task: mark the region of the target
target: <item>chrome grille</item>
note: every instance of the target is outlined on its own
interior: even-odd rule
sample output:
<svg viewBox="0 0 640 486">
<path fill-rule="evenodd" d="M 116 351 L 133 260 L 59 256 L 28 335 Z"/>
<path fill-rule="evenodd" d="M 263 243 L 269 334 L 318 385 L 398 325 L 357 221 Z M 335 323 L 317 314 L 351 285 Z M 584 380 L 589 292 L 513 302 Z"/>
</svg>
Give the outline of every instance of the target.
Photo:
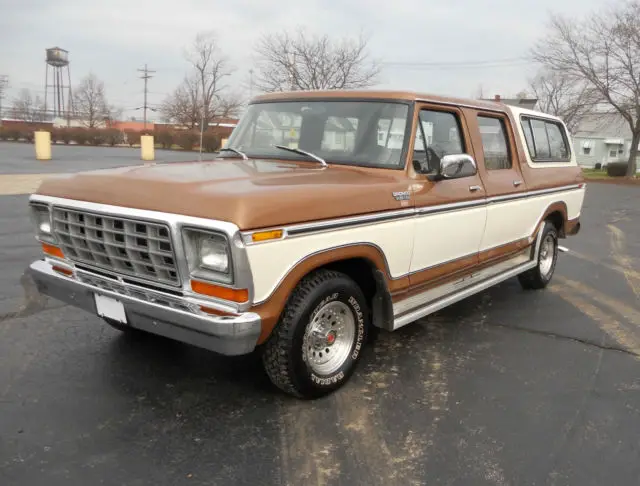
<svg viewBox="0 0 640 486">
<path fill-rule="evenodd" d="M 175 257 L 169 227 L 164 224 L 93 213 L 66 208 L 53 207 L 53 231 L 66 257 L 73 261 L 82 263 L 140 279 L 178 286 L 179 281 Z"/>
<path fill-rule="evenodd" d="M 187 304 L 179 297 L 175 297 L 148 290 L 144 288 L 121 283 L 117 281 L 100 276 L 78 271 L 75 275 L 79 281 L 88 285 L 118 294 L 135 298 L 147 302 L 154 303 L 160 305 L 187 312 L 196 312 L 196 309 Z"/>
</svg>

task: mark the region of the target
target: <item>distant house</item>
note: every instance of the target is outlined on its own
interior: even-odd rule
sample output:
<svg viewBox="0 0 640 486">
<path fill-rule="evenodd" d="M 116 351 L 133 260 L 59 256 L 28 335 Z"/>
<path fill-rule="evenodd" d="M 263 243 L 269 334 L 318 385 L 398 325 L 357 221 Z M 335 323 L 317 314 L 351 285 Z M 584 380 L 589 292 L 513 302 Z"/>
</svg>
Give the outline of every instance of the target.
<svg viewBox="0 0 640 486">
<path fill-rule="evenodd" d="M 538 98 L 527 98 L 523 97 L 509 98 L 503 98 L 498 94 L 491 98 L 482 100 L 487 101 L 492 101 L 502 103 L 509 105 L 533 110 L 538 102 Z"/>
<path fill-rule="evenodd" d="M 605 165 L 612 162 L 627 161 L 629 156 L 632 139 L 632 134 L 627 122 L 618 114 L 602 114 L 588 117 L 579 124 L 572 135 L 575 154 L 579 164 L 585 167 L 593 167 L 598 163 Z"/>
</svg>

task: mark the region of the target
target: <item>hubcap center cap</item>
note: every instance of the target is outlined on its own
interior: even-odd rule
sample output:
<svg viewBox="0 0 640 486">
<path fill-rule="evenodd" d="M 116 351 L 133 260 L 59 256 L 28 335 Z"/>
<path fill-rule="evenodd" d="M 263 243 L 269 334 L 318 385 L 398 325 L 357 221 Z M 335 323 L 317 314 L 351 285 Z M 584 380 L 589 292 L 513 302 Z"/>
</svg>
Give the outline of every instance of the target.
<svg viewBox="0 0 640 486">
<path fill-rule="evenodd" d="M 327 334 L 326 338 L 326 342 L 328 346 L 330 346 L 334 344 L 336 340 L 337 334 L 335 331 L 331 331 Z"/>
</svg>

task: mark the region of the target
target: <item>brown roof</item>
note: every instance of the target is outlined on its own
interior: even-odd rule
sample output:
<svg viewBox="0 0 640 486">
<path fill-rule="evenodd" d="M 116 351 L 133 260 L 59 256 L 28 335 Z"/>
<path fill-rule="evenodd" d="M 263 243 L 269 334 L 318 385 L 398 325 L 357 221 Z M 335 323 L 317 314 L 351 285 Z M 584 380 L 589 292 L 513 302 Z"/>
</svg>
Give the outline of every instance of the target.
<svg viewBox="0 0 640 486">
<path fill-rule="evenodd" d="M 437 103 L 441 103 L 470 106 L 482 109 L 483 108 L 495 110 L 505 111 L 505 106 L 501 103 L 489 101 L 460 98 L 449 97 L 406 91 L 362 90 L 316 90 L 312 91 L 301 91 L 279 92 L 264 94 L 256 97 L 251 101 L 270 101 L 326 98 L 342 98 L 375 99 L 414 101 L 431 101 Z"/>
</svg>

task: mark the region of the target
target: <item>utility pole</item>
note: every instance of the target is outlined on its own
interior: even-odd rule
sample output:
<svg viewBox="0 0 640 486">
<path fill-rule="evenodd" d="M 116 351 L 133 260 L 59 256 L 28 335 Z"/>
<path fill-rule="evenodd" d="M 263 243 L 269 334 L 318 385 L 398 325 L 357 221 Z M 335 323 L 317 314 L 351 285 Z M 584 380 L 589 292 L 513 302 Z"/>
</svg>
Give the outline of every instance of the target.
<svg viewBox="0 0 640 486">
<path fill-rule="evenodd" d="M 148 79 L 154 77 L 149 74 L 151 73 L 155 73 L 155 71 L 150 70 L 147 68 L 147 64 L 145 64 L 144 69 L 138 69 L 138 71 L 144 73 L 140 78 L 144 80 L 144 104 L 143 108 L 144 112 L 144 130 L 146 130 L 147 120 L 147 94 L 148 92 L 147 87 Z"/>
<path fill-rule="evenodd" d="M 8 85 L 8 76 L 6 75 L 0 75 L 0 126 L 2 123 L 2 102 L 4 95 L 5 90 Z"/>
</svg>

